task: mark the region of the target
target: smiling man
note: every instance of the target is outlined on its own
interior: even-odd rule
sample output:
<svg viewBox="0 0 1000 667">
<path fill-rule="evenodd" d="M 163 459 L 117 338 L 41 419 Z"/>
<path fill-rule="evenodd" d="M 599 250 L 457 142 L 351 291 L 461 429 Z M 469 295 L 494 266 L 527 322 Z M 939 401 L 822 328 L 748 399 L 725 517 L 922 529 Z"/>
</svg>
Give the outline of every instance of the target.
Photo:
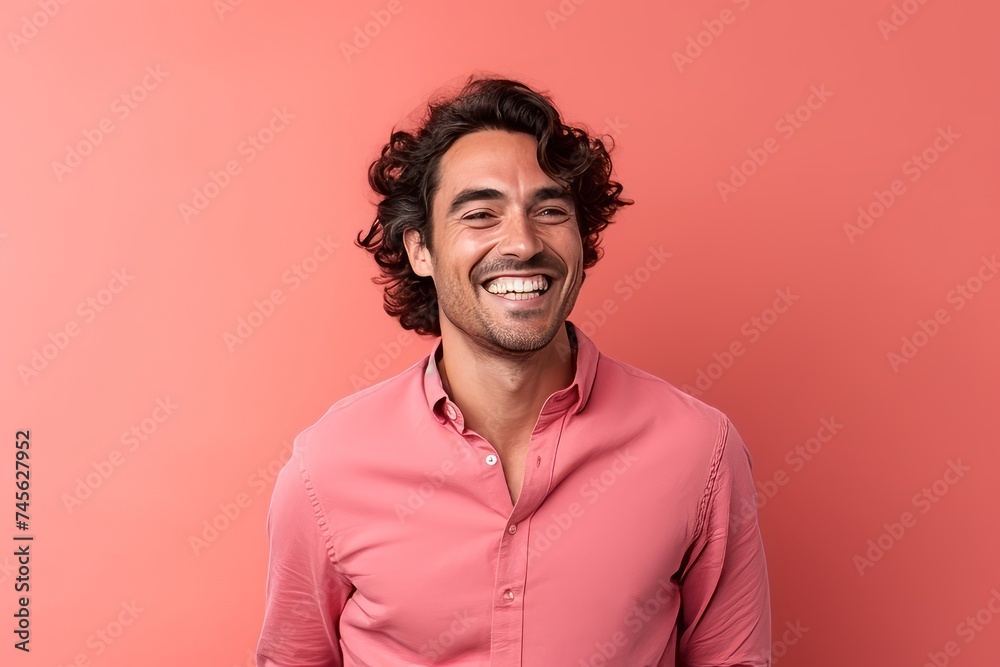
<svg viewBox="0 0 1000 667">
<path fill-rule="evenodd" d="M 360 245 L 375 255 L 385 289 L 385 310 L 405 328 L 437 338 L 432 352 L 399 375 L 340 400 L 295 439 L 293 455 L 278 476 L 266 522 L 271 546 L 264 622 L 256 657 L 261 667 L 450 665 L 457 666 L 770 666 L 770 606 L 767 570 L 758 522 L 749 451 L 726 415 L 652 375 L 606 356 L 569 319 L 586 274 L 600 259 L 600 234 L 625 204 L 603 142 L 563 123 L 551 100 L 516 81 L 473 77 L 457 95 L 430 104 L 422 126 L 413 132 L 394 131 L 368 175 L 380 199 L 376 219 Z"/>
</svg>

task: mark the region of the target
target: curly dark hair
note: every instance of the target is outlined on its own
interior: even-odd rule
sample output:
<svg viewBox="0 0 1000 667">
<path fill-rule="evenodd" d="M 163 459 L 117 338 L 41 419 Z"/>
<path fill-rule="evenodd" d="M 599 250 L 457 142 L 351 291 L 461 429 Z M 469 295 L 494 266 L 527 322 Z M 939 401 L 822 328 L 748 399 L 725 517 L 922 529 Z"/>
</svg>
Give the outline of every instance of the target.
<svg viewBox="0 0 1000 667">
<path fill-rule="evenodd" d="M 603 255 L 600 236 L 618 209 L 635 202 L 620 197 L 623 185 L 611 179 L 612 167 L 608 149 L 600 138 L 589 136 L 584 130 L 564 124 L 550 98 L 513 79 L 471 76 L 457 95 L 440 101 L 429 101 L 421 127 L 414 133 L 394 129 L 379 158 L 368 169 L 369 186 L 381 197 L 374 222 L 364 240 L 359 233 L 355 243 L 372 253 L 382 273 L 371 280 L 384 285 L 384 309 L 390 316 L 398 317 L 402 327 L 424 335 L 441 336 L 436 290 L 432 278 L 417 275 L 411 267 L 403 240 L 406 229 L 417 229 L 426 248 L 433 253 L 430 218 L 431 204 L 439 183 L 438 166 L 442 156 L 463 135 L 482 130 L 503 130 L 528 133 L 536 139 L 538 165 L 548 177 L 568 186 L 574 200 L 583 248 L 583 269 L 592 268 Z"/>
</svg>

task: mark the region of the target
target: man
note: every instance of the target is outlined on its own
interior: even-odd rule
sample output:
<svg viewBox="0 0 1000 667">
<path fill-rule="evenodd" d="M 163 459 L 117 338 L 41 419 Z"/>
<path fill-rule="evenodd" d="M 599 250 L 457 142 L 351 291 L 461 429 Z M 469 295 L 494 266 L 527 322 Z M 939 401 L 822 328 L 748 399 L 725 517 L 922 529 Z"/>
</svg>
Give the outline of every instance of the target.
<svg viewBox="0 0 1000 667">
<path fill-rule="evenodd" d="M 277 478 L 267 522 L 271 546 L 265 617 L 257 654 L 258 666 L 628 666 L 770 666 L 770 599 L 748 450 L 727 416 L 664 381 L 603 354 L 568 320 L 588 269 L 599 260 L 599 235 L 625 201 L 603 142 L 563 123 L 549 99 L 515 81 L 473 77 L 456 97 L 431 104 L 423 126 L 413 133 L 395 131 L 368 175 L 381 200 L 371 232 L 357 243 L 373 253 L 383 275 L 386 311 L 420 334 L 440 336 L 432 353 L 399 375 L 342 399 L 295 439 L 293 454 Z"/>
</svg>

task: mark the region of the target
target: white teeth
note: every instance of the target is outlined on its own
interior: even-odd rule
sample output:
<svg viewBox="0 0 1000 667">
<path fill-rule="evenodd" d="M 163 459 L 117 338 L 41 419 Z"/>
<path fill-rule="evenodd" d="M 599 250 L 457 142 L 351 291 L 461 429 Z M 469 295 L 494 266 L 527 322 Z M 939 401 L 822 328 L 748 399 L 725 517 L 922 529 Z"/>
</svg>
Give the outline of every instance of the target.
<svg viewBox="0 0 1000 667">
<path fill-rule="evenodd" d="M 498 295 L 507 300 L 527 300 L 537 298 L 541 295 L 534 292 L 527 292 L 523 293 L 513 292 L 509 292 L 509 293 Z"/>
<path fill-rule="evenodd" d="M 533 298 L 533 295 L 528 294 L 535 292 L 542 292 L 548 288 L 548 280 L 543 276 L 537 276 L 528 278 L 520 277 L 501 277 L 491 281 L 487 284 L 486 289 L 492 293 L 499 295 L 503 295 L 509 293 L 524 294 L 526 298 Z"/>
</svg>

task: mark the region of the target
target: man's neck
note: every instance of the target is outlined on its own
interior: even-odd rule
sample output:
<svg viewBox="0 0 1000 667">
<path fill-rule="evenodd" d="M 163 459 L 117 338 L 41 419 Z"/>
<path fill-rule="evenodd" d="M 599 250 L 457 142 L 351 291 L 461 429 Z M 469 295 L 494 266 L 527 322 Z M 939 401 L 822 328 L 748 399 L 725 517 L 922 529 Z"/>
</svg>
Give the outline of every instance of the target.
<svg viewBox="0 0 1000 667">
<path fill-rule="evenodd" d="M 544 349 L 521 355 L 504 356 L 492 354 L 475 345 L 470 345 L 460 332 L 442 331 L 442 358 L 437 361 L 444 390 L 462 411 L 466 426 L 486 438 L 498 449 L 525 446 L 544 403 L 551 394 L 571 385 L 575 374 L 576 354 L 567 355 L 562 352 L 571 348 L 565 323 Z"/>
</svg>

